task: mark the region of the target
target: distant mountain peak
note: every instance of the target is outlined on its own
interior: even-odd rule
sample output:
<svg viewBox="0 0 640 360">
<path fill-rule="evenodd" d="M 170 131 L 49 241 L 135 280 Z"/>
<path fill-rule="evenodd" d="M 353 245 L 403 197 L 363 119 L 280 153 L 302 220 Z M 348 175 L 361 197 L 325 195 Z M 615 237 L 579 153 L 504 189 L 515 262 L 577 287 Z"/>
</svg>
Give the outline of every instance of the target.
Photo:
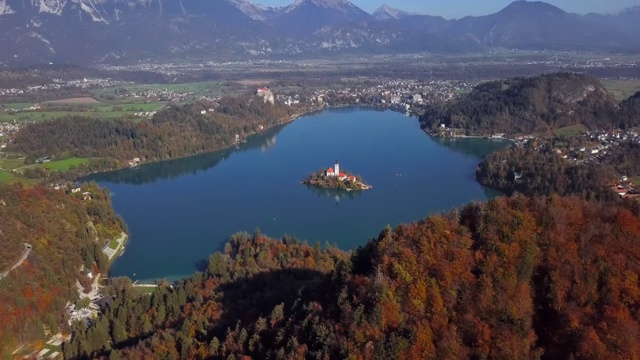
<svg viewBox="0 0 640 360">
<path fill-rule="evenodd" d="M 254 20 L 264 21 L 268 19 L 269 15 L 275 11 L 273 8 L 269 7 L 259 4 L 255 4 L 247 0 L 227 0 L 245 14 Z"/>
<path fill-rule="evenodd" d="M 285 11 L 289 11 L 299 7 L 303 5 L 313 5 L 320 8 L 335 10 L 343 12 L 346 10 L 350 10 L 357 7 L 348 0 L 297 0 L 293 3 L 284 9 Z"/>
<path fill-rule="evenodd" d="M 621 15 L 632 14 L 640 13 L 640 5 L 636 5 L 623 9 L 620 13 Z"/>
<path fill-rule="evenodd" d="M 373 13 L 374 18 L 380 20 L 384 20 L 399 19 L 410 15 L 408 12 L 391 7 L 386 4 L 384 4 L 377 9 Z"/>
</svg>

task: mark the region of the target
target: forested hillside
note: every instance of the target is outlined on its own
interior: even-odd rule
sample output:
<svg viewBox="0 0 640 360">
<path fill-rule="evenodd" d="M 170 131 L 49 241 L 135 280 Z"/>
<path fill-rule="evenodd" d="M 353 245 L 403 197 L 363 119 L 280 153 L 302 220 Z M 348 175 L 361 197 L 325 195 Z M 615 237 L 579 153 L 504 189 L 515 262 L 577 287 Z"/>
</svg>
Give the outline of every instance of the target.
<svg viewBox="0 0 640 360">
<path fill-rule="evenodd" d="M 640 358 L 640 210 L 636 204 L 592 203 L 573 198 L 515 196 L 467 206 L 458 211 L 386 230 L 350 257 L 332 248 L 310 247 L 285 238 L 282 242 L 266 238 L 260 234 L 235 236 L 222 252 L 210 256 L 208 269 L 172 287 L 162 285 L 154 295 L 138 297 L 124 288 L 92 328 L 79 327 L 70 344 L 64 347 L 66 358 L 108 355 L 111 359 L 130 358 L 195 359 L 283 359 L 287 358 L 422 359 L 464 358 L 625 359 Z"/>
<path fill-rule="evenodd" d="M 574 163 L 566 160 L 556 153 L 552 147 L 544 147 L 537 150 L 530 147 L 522 148 L 514 147 L 498 151 L 488 155 L 478 166 L 476 172 L 477 180 L 482 184 L 509 194 L 516 192 L 527 195 L 545 195 L 549 194 L 570 195 L 575 195 L 587 200 L 612 200 L 617 197 L 616 193 L 611 191 L 611 187 L 616 184 L 621 175 L 635 176 L 640 173 L 640 144 L 632 142 L 625 142 L 618 147 L 610 149 L 603 155 L 599 162 L 583 163 Z"/>
<path fill-rule="evenodd" d="M 42 337 L 46 329 L 54 334 L 59 332 L 65 322 L 62 311 L 67 301 L 78 297 L 73 291 L 82 264 L 88 269 L 104 271 L 108 268 L 108 260 L 101 251 L 105 239 L 121 232 L 124 225 L 120 218 L 114 214 L 108 193 L 96 186 L 86 185 L 82 189 L 91 193 L 92 200 L 83 200 L 83 196 L 69 195 L 64 192 L 35 187 L 0 185 L 0 273 L 8 270 L 20 259 L 26 248 L 24 244 L 29 244 L 32 249 L 25 261 L 0 281 L 0 357 L 7 356 L 20 345 Z"/>
<path fill-rule="evenodd" d="M 638 94 L 632 99 L 627 100 L 618 108 L 614 100 L 595 77 L 588 75 L 568 73 L 558 73 L 525 78 L 516 78 L 488 82 L 477 86 L 473 91 L 459 99 L 450 102 L 431 105 L 420 119 L 422 127 L 430 131 L 436 131 L 442 123 L 448 128 L 463 129 L 467 135 L 488 135 L 496 133 L 520 134 L 543 133 L 566 126 L 582 124 L 592 129 L 626 128 L 640 125 Z"/>
<path fill-rule="evenodd" d="M 272 105 L 258 97 L 244 96 L 222 99 L 215 112 L 209 112 L 205 104 L 193 104 L 172 106 L 158 113 L 150 120 L 139 122 L 124 120 L 101 120 L 73 117 L 32 124 L 19 132 L 10 146 L 10 150 L 26 154 L 32 161 L 43 156 L 52 156 L 53 159 L 73 156 L 80 157 L 97 157 L 114 159 L 122 161 L 138 157 L 145 161 L 155 161 L 187 156 L 220 149 L 233 145 L 238 134 L 241 140 L 259 131 L 271 127 L 287 120 L 297 110 L 278 103 Z"/>
</svg>

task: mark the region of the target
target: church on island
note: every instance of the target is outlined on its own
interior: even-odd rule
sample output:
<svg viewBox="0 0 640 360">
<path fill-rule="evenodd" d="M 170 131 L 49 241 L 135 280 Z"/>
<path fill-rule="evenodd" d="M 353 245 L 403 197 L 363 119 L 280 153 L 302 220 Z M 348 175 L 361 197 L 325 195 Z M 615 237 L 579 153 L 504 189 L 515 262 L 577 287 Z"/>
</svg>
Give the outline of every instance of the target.
<svg viewBox="0 0 640 360">
<path fill-rule="evenodd" d="M 336 160 L 334 167 L 330 167 L 326 170 L 325 175 L 327 177 L 337 177 L 338 180 L 341 181 L 347 180 L 356 182 L 356 177 L 352 175 L 348 175 L 344 172 L 340 172 L 340 166 L 338 160 Z"/>
<path fill-rule="evenodd" d="M 360 178 L 345 171 L 341 171 L 339 162 L 336 160 L 334 166 L 324 170 L 320 170 L 311 174 L 301 182 L 304 184 L 310 185 L 322 188 L 331 189 L 351 191 L 354 190 L 366 190 L 371 188 L 371 186 L 364 183 Z"/>
</svg>

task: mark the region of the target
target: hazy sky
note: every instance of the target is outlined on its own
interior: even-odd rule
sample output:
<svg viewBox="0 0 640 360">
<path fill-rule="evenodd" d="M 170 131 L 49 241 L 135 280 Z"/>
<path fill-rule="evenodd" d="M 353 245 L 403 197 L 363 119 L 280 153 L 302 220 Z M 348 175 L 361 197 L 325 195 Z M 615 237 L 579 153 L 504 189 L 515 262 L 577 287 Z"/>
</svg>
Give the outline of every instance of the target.
<svg viewBox="0 0 640 360">
<path fill-rule="evenodd" d="M 369 12 L 373 12 L 376 8 L 385 3 L 390 6 L 408 11 L 431 15 L 438 15 L 448 18 L 459 18 L 468 15 L 484 15 L 496 12 L 509 4 L 514 0 L 400 0 L 350 0 L 356 5 Z M 640 0 L 547 0 L 546 2 L 555 5 L 568 12 L 584 14 L 589 12 L 610 13 L 616 13 L 627 7 L 640 4 Z M 253 0 L 253 2 L 271 6 L 282 6 L 289 5 L 294 0 Z"/>
</svg>

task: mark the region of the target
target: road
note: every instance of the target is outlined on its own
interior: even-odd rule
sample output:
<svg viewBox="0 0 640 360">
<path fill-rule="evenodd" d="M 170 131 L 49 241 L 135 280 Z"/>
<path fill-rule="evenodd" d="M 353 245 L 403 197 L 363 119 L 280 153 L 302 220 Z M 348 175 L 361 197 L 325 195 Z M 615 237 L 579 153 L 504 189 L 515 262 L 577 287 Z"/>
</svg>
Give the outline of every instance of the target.
<svg viewBox="0 0 640 360">
<path fill-rule="evenodd" d="M 14 264 L 10 269 L 4 272 L 0 273 L 0 280 L 1 280 L 7 276 L 9 272 L 15 269 L 21 265 L 28 256 L 32 250 L 32 246 L 29 244 L 25 244 L 25 250 L 19 261 Z"/>
</svg>

